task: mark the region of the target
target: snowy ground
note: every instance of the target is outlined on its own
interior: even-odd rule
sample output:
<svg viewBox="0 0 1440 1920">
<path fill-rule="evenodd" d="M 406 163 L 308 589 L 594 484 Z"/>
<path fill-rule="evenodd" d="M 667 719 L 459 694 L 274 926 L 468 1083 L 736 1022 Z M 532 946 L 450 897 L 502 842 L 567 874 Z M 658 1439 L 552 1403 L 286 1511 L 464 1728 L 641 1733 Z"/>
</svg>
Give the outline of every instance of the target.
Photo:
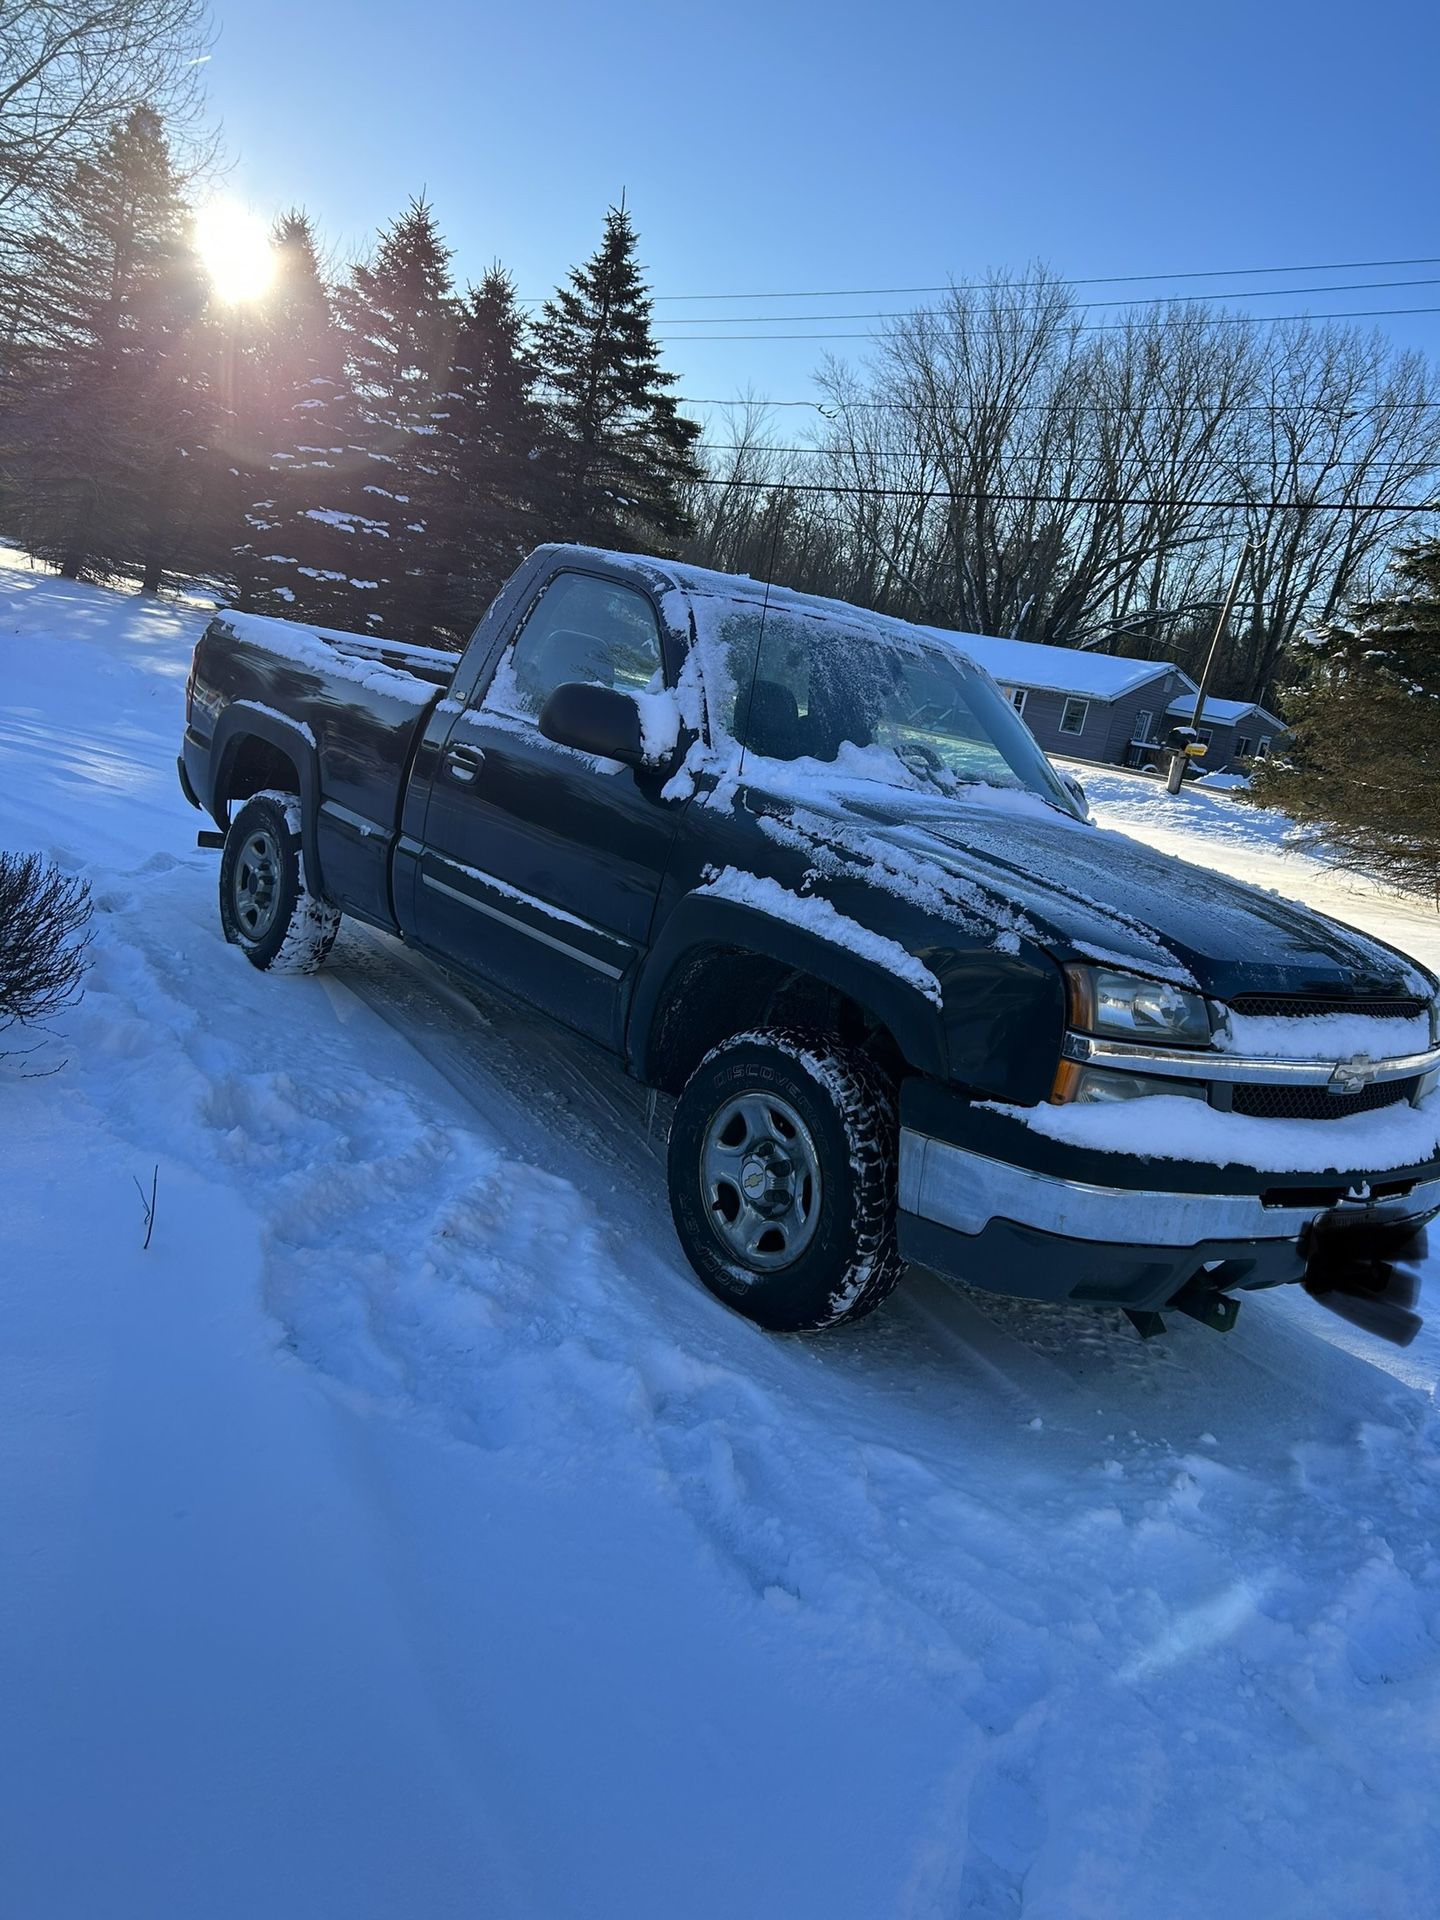
<svg viewBox="0 0 1440 1920">
<path fill-rule="evenodd" d="M 470 1002 L 389 941 L 348 931 L 324 976 L 267 979 L 219 938 L 213 855 L 200 854 L 173 772 L 194 614 L 53 581 L 10 557 L 0 576 L 0 844 L 43 848 L 91 880 L 97 900 L 95 963 L 84 1002 L 57 1024 L 52 1078 L 0 1077 L 0 1312 L 0 1913 L 8 1920 L 449 1920 L 449 1916 L 1110 1920 L 1265 1915 L 1395 1920 L 1434 1912 L 1440 1708 L 1440 1333 L 1401 1353 L 1370 1343 L 1296 1294 L 1250 1301 L 1228 1339 L 1183 1320 L 1147 1346 L 1116 1316 L 1006 1303 L 915 1277 L 875 1320 L 817 1341 L 767 1338 L 709 1300 L 678 1257 L 637 1092 L 599 1057 L 498 1001 Z M 1232 800 L 1084 771 L 1102 819 L 1337 909 L 1436 962 L 1436 919 L 1378 896 L 1355 897 L 1277 847 L 1273 823 Z M 147 1254 L 136 1187 L 158 1165 L 158 1224 Z"/>
</svg>

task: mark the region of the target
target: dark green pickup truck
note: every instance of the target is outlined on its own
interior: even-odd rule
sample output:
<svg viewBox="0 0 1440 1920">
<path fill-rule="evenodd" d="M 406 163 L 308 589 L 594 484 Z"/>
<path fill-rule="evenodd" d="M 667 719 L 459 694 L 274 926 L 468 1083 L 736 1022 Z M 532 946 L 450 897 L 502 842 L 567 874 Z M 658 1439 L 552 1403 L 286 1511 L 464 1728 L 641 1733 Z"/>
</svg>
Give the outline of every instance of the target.
<svg viewBox="0 0 1440 1920">
<path fill-rule="evenodd" d="M 1308 910 L 1101 830 L 958 636 L 657 559 L 554 546 L 530 555 L 456 656 L 224 612 L 195 649 L 180 774 L 187 794 L 219 827 L 223 927 L 257 965 L 309 969 L 322 963 L 343 913 L 390 931 L 478 981 L 508 989 L 620 1056 L 637 1079 L 676 1097 L 668 1154 L 673 1216 L 688 1259 L 719 1297 L 770 1329 L 809 1330 L 856 1318 L 889 1294 L 908 1259 L 1002 1293 L 1124 1307 L 1146 1332 L 1170 1306 L 1226 1328 L 1240 1291 L 1292 1282 L 1391 1339 L 1412 1336 L 1422 1224 L 1440 1208 L 1437 982 L 1398 951 Z"/>
</svg>

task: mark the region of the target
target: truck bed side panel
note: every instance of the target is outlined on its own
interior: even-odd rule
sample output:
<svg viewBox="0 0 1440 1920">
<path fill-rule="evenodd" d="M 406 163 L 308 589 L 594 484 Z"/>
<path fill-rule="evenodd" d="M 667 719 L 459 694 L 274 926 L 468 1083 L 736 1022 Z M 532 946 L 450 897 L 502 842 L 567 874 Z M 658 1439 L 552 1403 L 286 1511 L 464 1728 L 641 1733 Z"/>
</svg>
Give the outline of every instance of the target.
<svg viewBox="0 0 1440 1920">
<path fill-rule="evenodd" d="M 313 753 L 315 778 L 298 782 L 306 793 L 305 845 L 314 882 L 348 912 L 388 928 L 395 925 L 390 889 L 390 859 L 398 829 L 402 792 L 414 742 L 441 689 L 381 665 L 366 667 L 337 659 L 333 672 L 322 654 L 290 659 L 251 635 L 258 630 L 220 617 L 210 625 L 198 648 L 190 730 L 205 747 L 193 765 L 187 744 L 187 766 L 200 797 L 217 821 L 224 823 L 247 784 L 242 772 L 253 741 L 278 732 L 263 725 L 267 716 L 287 726 L 291 757 Z"/>
</svg>

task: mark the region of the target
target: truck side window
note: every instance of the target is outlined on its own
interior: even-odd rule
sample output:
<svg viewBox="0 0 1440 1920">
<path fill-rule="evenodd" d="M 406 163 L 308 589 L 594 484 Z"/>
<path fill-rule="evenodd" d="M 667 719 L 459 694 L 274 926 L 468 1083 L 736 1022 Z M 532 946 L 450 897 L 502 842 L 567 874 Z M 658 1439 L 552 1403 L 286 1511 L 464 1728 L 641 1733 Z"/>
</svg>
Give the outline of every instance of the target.
<svg viewBox="0 0 1440 1920">
<path fill-rule="evenodd" d="M 634 693 L 659 688 L 663 683 L 661 644 L 655 613 L 645 595 L 618 584 L 580 573 L 561 573 L 549 584 L 531 610 L 515 642 L 501 659 L 481 707 L 537 720 L 546 699 L 559 685 L 569 682 L 594 684 Z"/>
</svg>

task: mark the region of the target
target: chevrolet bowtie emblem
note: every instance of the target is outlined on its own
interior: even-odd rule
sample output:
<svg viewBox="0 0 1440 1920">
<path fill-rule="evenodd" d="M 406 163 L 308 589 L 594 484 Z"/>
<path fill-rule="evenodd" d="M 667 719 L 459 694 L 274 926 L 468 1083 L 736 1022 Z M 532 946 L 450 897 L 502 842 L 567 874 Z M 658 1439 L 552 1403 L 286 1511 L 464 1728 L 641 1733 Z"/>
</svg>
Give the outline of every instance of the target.
<svg viewBox="0 0 1440 1920">
<path fill-rule="evenodd" d="M 1336 1094 L 1352 1094 L 1362 1091 L 1375 1077 L 1376 1069 L 1375 1064 L 1364 1056 L 1357 1056 L 1347 1061 L 1337 1063 L 1327 1083 L 1329 1091 Z"/>
</svg>

